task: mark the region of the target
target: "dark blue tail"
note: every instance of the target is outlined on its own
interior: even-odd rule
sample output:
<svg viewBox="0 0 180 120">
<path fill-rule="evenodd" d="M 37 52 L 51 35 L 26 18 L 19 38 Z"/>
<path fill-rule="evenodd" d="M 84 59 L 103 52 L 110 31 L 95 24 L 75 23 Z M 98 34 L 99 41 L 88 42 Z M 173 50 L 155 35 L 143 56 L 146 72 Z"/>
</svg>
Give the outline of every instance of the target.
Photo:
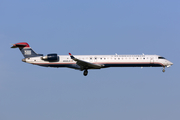
<svg viewBox="0 0 180 120">
<path fill-rule="evenodd" d="M 42 56 L 44 55 L 42 54 L 38 54 L 30 47 L 28 43 L 24 42 L 19 43 L 13 44 L 14 45 L 10 48 L 19 48 L 25 58 L 33 57 Z"/>
</svg>

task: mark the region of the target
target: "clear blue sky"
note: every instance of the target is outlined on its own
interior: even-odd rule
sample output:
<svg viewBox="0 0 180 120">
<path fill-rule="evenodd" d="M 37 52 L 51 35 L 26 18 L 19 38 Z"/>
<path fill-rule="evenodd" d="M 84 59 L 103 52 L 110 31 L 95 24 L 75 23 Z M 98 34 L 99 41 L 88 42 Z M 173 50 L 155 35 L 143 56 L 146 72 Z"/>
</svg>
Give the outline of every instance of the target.
<svg viewBox="0 0 180 120">
<path fill-rule="evenodd" d="M 81 0 L 32 0 L 28 1 L 20 0 L 0 0 L 0 90 L 0 120 L 171 120 L 180 120 L 180 78 L 179 74 L 180 60 L 180 0 L 138 0 L 93 0 L 89 1 Z M 166 69 L 166 73 L 162 73 L 162 68 L 111 68 L 99 70 L 90 70 L 88 76 L 84 77 L 81 71 L 65 68 L 46 68 L 24 63 L 20 60 L 24 58 L 18 49 L 10 49 L 12 43 L 18 42 L 28 42 L 33 49 L 38 53 L 48 54 L 49 53 L 56 53 L 66 55 L 70 52 L 75 55 L 108 54 L 157 54 L 167 58 L 175 64 L 171 67 Z"/>
</svg>

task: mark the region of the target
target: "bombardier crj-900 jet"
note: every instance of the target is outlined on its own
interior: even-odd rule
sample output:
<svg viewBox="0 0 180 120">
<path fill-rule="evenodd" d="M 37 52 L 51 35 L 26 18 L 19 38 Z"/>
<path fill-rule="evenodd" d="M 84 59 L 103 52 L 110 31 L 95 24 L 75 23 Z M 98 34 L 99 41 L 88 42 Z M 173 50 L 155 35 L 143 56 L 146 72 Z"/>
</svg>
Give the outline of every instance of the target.
<svg viewBox="0 0 180 120">
<path fill-rule="evenodd" d="M 13 44 L 14 45 L 10 48 L 19 48 L 25 58 L 21 60 L 24 62 L 29 63 L 36 65 L 47 67 L 65 67 L 79 70 L 84 71 L 84 76 L 87 76 L 88 72 L 88 69 L 98 69 L 112 67 L 163 67 L 163 70 L 161 71 L 165 72 L 165 67 L 169 67 L 174 64 L 163 57 L 162 57 L 158 55 L 143 55 L 145 54 L 139 55 L 116 55 L 118 54 L 112 55 L 75 55 L 73 56 L 70 52 L 69 55 L 59 55 L 52 53 L 54 54 L 48 54 L 45 56 L 42 54 L 38 54 L 30 47 L 28 43 L 24 42 L 19 43 Z"/>
</svg>

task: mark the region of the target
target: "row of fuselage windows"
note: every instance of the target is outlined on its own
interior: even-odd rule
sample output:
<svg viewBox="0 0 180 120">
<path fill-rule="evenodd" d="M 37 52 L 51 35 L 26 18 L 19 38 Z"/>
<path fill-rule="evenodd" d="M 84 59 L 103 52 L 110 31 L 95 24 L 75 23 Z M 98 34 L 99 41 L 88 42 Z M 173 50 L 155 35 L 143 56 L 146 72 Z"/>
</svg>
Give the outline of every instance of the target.
<svg viewBox="0 0 180 120">
<path fill-rule="evenodd" d="M 146 57 L 147 58 L 143 57 L 136 57 L 138 58 L 132 57 L 110 57 L 112 58 L 106 57 L 108 58 L 103 57 L 99 58 L 95 57 L 89 57 L 91 58 L 87 57 L 85 58 L 79 58 L 77 59 L 84 60 L 89 60 L 87 59 L 94 60 L 92 59 L 97 60 L 97 59 L 102 60 L 106 60 L 110 59 L 113 60 L 111 59 L 117 60 L 130 59 L 145 59 L 143 60 L 148 59 L 150 58 Z M 166 59 L 163 57 L 158 57 L 158 59 Z M 154 57 L 151 57 L 150 59 L 154 59 Z M 68 57 L 67 59 L 69 59 Z"/>
<path fill-rule="evenodd" d="M 143 60 L 148 59 L 154 59 L 154 57 L 148 58 L 149 57 L 144 58 L 146 57 L 136 57 L 138 58 L 132 57 L 110 57 L 112 58 L 106 57 L 108 58 L 104 57 L 99 58 L 95 57 L 89 57 L 91 58 L 87 57 L 85 58 L 79 58 L 77 59 L 84 60 L 99 60 L 97 59 L 102 60 L 110 60 L 108 59 L 113 60 L 113 59 L 116 60 L 121 60 L 125 59 L 123 60 L 130 59 L 135 59 L 133 60 L 137 59 L 135 60 L 141 59 L 145 59 Z M 158 57 L 158 59 L 166 59 L 163 57 Z M 71 58 L 66 58 L 69 59 Z M 155 56 L 155 58 L 156 58 L 156 57 Z"/>
<path fill-rule="evenodd" d="M 133 60 L 137 59 L 135 60 L 141 59 L 145 59 L 143 60 L 148 59 L 152 59 L 154 58 L 149 58 L 147 57 L 148 58 L 143 57 L 145 58 L 139 57 L 140 58 L 128 57 L 120 57 L 122 58 L 116 57 L 112 58 L 111 56 L 111 58 L 107 57 L 108 58 L 103 57 L 101 58 L 93 57 L 87 58 L 89 57 L 85 58 L 78 58 L 76 59 L 85 60 L 120 60 L 133 59 L 131 60 L 135 59 Z M 72 58 L 68 58 L 66 59 L 70 59 Z"/>
<path fill-rule="evenodd" d="M 112 59 L 117 60 L 130 59 L 149 59 L 147 58 L 140 58 L 142 57 L 138 58 L 136 58 L 132 57 L 134 58 L 128 57 L 130 58 L 124 57 L 120 57 L 122 58 L 99 58 L 100 61 L 101 60 L 109 60 L 107 59 L 114 60 Z M 94 58 L 96 61 L 98 58 Z M 93 58 L 90 58 L 91 61 Z"/>
</svg>

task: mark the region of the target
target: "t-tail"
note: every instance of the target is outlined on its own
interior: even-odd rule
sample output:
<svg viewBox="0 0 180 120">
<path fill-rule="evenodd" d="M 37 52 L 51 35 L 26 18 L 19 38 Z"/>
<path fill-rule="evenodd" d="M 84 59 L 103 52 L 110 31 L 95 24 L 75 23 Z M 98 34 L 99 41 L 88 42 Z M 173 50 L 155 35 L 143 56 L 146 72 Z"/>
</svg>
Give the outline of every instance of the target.
<svg viewBox="0 0 180 120">
<path fill-rule="evenodd" d="M 30 47 L 28 43 L 24 42 L 19 43 L 13 44 L 14 45 L 10 48 L 19 48 L 25 58 L 32 57 L 43 56 L 43 54 L 38 54 Z"/>
</svg>

